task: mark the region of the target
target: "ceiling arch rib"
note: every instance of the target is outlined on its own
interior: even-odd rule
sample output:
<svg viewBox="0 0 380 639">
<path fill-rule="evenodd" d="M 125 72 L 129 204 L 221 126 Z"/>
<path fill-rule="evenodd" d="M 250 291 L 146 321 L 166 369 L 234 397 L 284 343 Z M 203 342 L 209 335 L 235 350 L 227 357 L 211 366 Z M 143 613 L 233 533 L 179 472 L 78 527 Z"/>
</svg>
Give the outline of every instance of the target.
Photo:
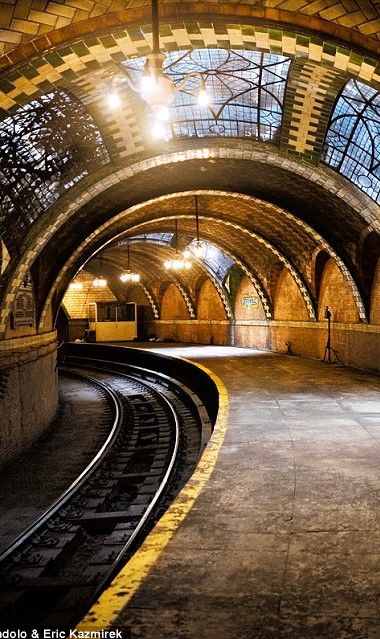
<svg viewBox="0 0 380 639">
<path fill-rule="evenodd" d="M 339 30 L 339 45 L 336 40 L 336 28 L 324 20 L 314 20 L 314 33 L 308 33 L 310 16 L 304 17 L 305 25 L 302 29 L 302 11 L 296 13 L 249 6 L 249 1 L 239 7 L 239 21 L 236 20 L 236 5 L 197 2 L 187 3 L 161 3 L 161 45 L 164 50 L 173 50 L 192 46 L 204 48 L 217 44 L 222 47 L 260 48 L 278 53 L 298 54 L 327 62 L 340 68 L 345 68 L 355 74 L 361 71 L 361 57 L 351 56 L 357 35 L 357 46 L 362 50 L 367 47 L 362 59 L 371 60 L 367 52 L 373 50 L 375 59 L 379 51 L 379 43 L 355 33 L 355 27 L 346 30 L 341 24 Z M 99 64 L 128 56 L 138 56 L 151 50 L 152 36 L 149 26 L 150 14 L 148 6 L 107 16 L 107 23 L 101 18 L 83 21 L 55 32 L 51 42 L 48 37 L 35 39 L 32 46 L 16 48 L 10 56 L 3 56 L 1 68 L 6 70 L 19 64 L 25 66 L 33 51 L 35 56 L 44 56 L 47 77 L 52 81 L 63 78 L 68 69 L 64 65 L 72 62 L 77 73 L 95 71 Z M 330 36 L 331 46 L 325 48 L 326 36 L 318 35 L 318 30 Z M 37 74 L 30 73 L 27 77 L 32 85 Z M 345 8 L 341 5 L 340 19 L 344 20 Z M 376 63 L 372 70 L 367 68 L 366 76 L 375 72 Z M 363 26 L 365 31 L 367 18 L 363 12 Z M 36 59 L 36 69 L 43 66 Z M 302 31 L 302 41 L 296 34 Z M 282 21 L 286 24 L 285 28 L 278 25 Z M 42 25 L 46 33 L 46 23 Z M 348 45 L 344 49 L 344 39 Z"/>
<path fill-rule="evenodd" d="M 239 145 L 240 149 L 226 148 L 209 148 L 193 149 L 156 158 L 154 163 L 149 160 L 124 168 L 92 185 L 91 191 L 83 191 L 74 201 L 67 200 L 66 207 L 61 200 L 57 214 L 45 219 L 41 227 L 41 234 L 31 242 L 22 262 L 14 266 L 11 282 L 7 291 L 9 303 L 11 306 L 18 285 L 46 242 L 58 231 L 65 221 L 72 223 L 72 215 L 81 209 L 81 205 L 85 206 L 97 201 L 104 189 L 108 190 L 113 184 L 119 189 L 110 197 L 109 192 L 104 203 L 99 200 L 103 212 L 110 202 L 117 204 L 115 196 L 122 197 L 125 203 L 126 195 L 121 187 L 128 184 L 130 195 L 132 184 L 134 197 L 139 200 L 139 188 L 135 181 L 138 177 L 143 180 L 144 188 L 149 198 L 156 188 L 152 179 L 146 179 L 146 172 L 151 170 L 155 173 L 158 169 L 156 165 L 162 163 L 162 167 L 174 166 L 181 161 L 181 168 L 197 166 L 190 163 L 195 162 L 202 166 L 201 162 L 207 162 L 208 176 L 197 173 L 196 180 L 202 175 L 202 180 L 217 185 L 228 178 L 229 173 L 226 169 L 230 157 L 242 162 L 241 166 L 233 165 L 235 182 L 244 176 L 244 184 L 247 189 L 247 180 L 252 180 L 252 169 L 247 176 L 244 167 L 250 167 L 249 158 L 256 159 L 261 170 L 270 170 L 271 178 L 276 176 L 277 166 L 281 176 L 290 175 L 290 170 L 295 170 L 294 182 L 298 171 L 306 187 L 308 178 L 314 181 L 314 194 L 318 193 L 317 187 L 326 194 L 325 201 L 317 198 L 319 218 L 328 213 L 335 201 L 334 215 L 337 216 L 341 206 L 342 223 L 330 227 L 331 233 L 342 232 L 347 231 L 347 223 L 354 224 L 349 232 L 349 243 L 353 243 L 359 230 L 358 226 L 361 214 L 374 223 L 378 214 L 362 193 L 348 189 L 340 181 L 330 177 L 327 181 L 323 172 L 313 168 L 308 168 L 295 162 L 272 153 L 268 154 L 248 146 Z M 77 218 L 80 222 L 78 233 L 84 232 L 91 236 L 91 230 L 84 227 L 82 217 Z M 9 311 L 9 307 L 3 310 L 2 330 L 5 329 L 6 316 Z M 189 175 L 189 182 L 194 182 L 194 172 Z M 177 186 L 181 187 L 185 185 L 184 181 L 179 179 Z M 203 156 L 203 160 L 189 160 L 189 159 Z M 163 188 L 162 181 L 164 176 L 160 175 L 160 188 Z M 284 186 L 289 183 L 289 177 L 285 177 Z M 71 225 L 71 236 L 75 235 L 75 230 Z M 165 178 L 170 180 L 170 174 L 165 172 Z M 328 197 L 326 193 L 335 194 L 335 197 Z M 311 202 L 307 215 L 314 204 Z M 132 214 L 134 209 L 132 205 L 129 210 Z M 293 209 L 290 202 L 287 209 Z M 253 173 L 256 180 L 258 171 Z M 96 221 L 94 214 L 90 219 Z M 62 245 L 62 238 L 60 238 L 60 248 Z M 322 190 L 322 185 L 328 188 Z M 346 201 L 342 200 L 346 194 Z M 238 182 L 237 187 L 242 186 Z"/>
<path fill-rule="evenodd" d="M 238 208 L 238 221 L 256 231 L 270 242 L 282 247 L 281 249 L 299 269 L 303 261 L 306 266 L 302 271 L 305 278 L 310 280 L 310 270 L 305 259 L 305 253 L 313 254 L 315 247 L 325 248 L 336 261 L 343 275 L 347 278 L 357 303 L 360 317 L 365 320 L 365 313 L 363 303 L 356 283 L 343 261 L 327 242 L 315 231 L 304 222 L 288 212 L 272 206 L 269 212 L 271 216 L 264 215 L 263 204 L 253 198 L 239 194 L 228 194 L 215 191 L 209 191 L 202 194 L 203 200 L 208 202 L 207 206 L 217 218 L 220 210 L 225 210 L 226 206 L 223 202 L 228 195 L 229 200 L 235 201 Z M 168 212 L 173 215 L 173 208 L 183 211 L 189 210 L 189 199 L 191 208 L 192 194 L 181 193 L 180 205 L 175 203 L 176 195 L 170 196 L 156 200 L 151 205 L 147 203 L 145 209 L 155 209 L 156 205 L 165 206 Z M 271 233 L 271 228 L 276 228 L 276 234 Z M 229 214 L 232 218 L 232 210 L 229 206 Z M 130 224 L 137 223 L 129 219 Z M 232 258 L 237 259 L 236 252 Z M 228 252 L 228 246 L 223 247 Z"/>
<path fill-rule="evenodd" d="M 316 314 L 312 298 L 309 291 L 306 283 L 299 273 L 282 253 L 263 238 L 256 233 L 228 220 L 220 220 L 212 219 L 213 223 L 225 226 L 243 235 L 252 239 L 271 254 L 287 268 L 296 282 L 299 288 L 309 315 L 310 319 L 315 320 Z M 73 254 L 68 262 L 59 275 L 56 281 L 55 288 L 59 287 L 61 281 L 66 278 L 67 282 L 66 270 L 70 268 L 75 269 L 75 260 L 79 259 L 86 247 L 86 243 Z M 46 300 L 44 308 L 41 314 L 40 323 L 40 327 L 43 327 L 48 309 L 54 293 L 52 288 Z M 141 223 L 128 231 L 132 234 L 135 232 L 141 232 L 148 228 L 152 224 L 151 220 Z M 168 216 L 154 220 L 154 224 L 160 223 L 162 229 L 162 223 L 174 218 L 172 216 Z M 181 215 L 180 219 L 188 219 L 193 220 L 193 216 L 189 215 Z M 210 223 L 211 219 L 200 215 L 200 219 Z M 87 248 L 91 243 L 89 238 L 87 242 Z M 213 233 L 210 238 L 206 238 L 212 240 L 215 234 Z M 109 242 L 115 241 L 114 237 Z"/>
<path fill-rule="evenodd" d="M 358 304 L 361 311 L 363 314 L 363 310 L 360 297 L 358 294 L 357 289 L 355 291 L 357 303 Z M 140 232 L 142 227 L 139 224 L 138 229 Z M 115 240 L 112 237 L 109 241 L 111 242 Z M 109 224 L 105 225 L 105 228 L 109 228 Z M 163 200 L 167 200 L 169 198 L 163 198 Z M 149 223 L 150 222 L 146 222 L 145 225 L 148 225 Z M 191 216 L 186 216 L 190 219 L 191 219 Z M 325 244 L 324 242 L 323 247 Z M 232 197 L 231 194 L 230 197 Z M 319 238 L 320 240 L 322 239 L 320 238 Z"/>
</svg>

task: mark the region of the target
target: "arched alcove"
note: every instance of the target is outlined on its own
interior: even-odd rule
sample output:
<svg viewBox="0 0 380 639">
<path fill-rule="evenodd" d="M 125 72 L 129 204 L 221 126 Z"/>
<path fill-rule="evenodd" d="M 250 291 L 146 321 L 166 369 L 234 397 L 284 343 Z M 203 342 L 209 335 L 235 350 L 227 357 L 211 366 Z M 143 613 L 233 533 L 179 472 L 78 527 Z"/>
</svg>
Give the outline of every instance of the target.
<svg viewBox="0 0 380 639">
<path fill-rule="evenodd" d="M 275 293 L 274 306 L 274 320 L 291 320 L 306 321 L 309 319 L 307 310 L 305 305 L 304 300 L 298 287 L 292 276 L 287 269 L 283 269 L 278 280 Z"/>
<path fill-rule="evenodd" d="M 260 298 L 255 287 L 247 276 L 245 274 L 240 281 L 236 294 L 234 312 L 236 320 L 249 320 L 260 319 L 264 320 L 266 317 Z"/>
<path fill-rule="evenodd" d="M 318 306 L 318 319 L 323 321 L 325 312 L 325 307 L 328 306 L 332 314 L 332 320 L 335 322 L 358 322 L 358 316 L 357 308 L 350 288 L 342 273 L 333 259 L 330 259 L 327 263 L 323 272 L 321 280 L 320 291 Z"/>
</svg>

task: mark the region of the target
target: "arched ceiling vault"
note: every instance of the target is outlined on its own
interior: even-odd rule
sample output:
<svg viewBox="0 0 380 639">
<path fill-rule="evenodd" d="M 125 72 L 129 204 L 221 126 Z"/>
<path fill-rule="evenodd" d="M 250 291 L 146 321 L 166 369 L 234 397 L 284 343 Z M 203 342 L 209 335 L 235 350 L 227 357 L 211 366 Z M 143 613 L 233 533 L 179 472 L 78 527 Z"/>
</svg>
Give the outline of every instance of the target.
<svg viewBox="0 0 380 639">
<path fill-rule="evenodd" d="M 8 3 L 0 14 L 0 119 L 39 96 L 61 88 L 79 96 L 97 125 L 108 149 L 109 163 L 81 180 L 28 225 L 27 220 L 0 282 L 2 304 L 0 333 L 4 334 L 18 286 L 31 267 L 38 282 L 37 305 L 44 318 L 47 300 L 58 299 L 65 284 L 83 259 L 116 235 L 146 222 L 156 229 L 156 220 L 185 212 L 169 208 L 173 203 L 164 204 L 166 196 L 177 192 L 214 189 L 261 199 L 259 209 L 250 208 L 243 197 L 239 211 L 222 209 L 223 221 L 236 223 L 229 242 L 219 239 L 226 251 L 236 251 L 239 234 L 236 224 L 246 227 L 241 233 L 256 234 L 250 268 L 262 261 L 257 273 L 267 296 L 266 267 L 270 262 L 269 254 L 283 257 L 299 276 L 311 304 L 308 254 L 320 246 L 333 254 L 354 291 L 360 316 L 364 320 L 363 299 L 368 312 L 371 280 L 363 271 L 363 238 L 373 230 L 380 231 L 379 206 L 341 176 L 320 163 L 327 123 L 337 95 L 351 76 L 379 89 L 380 14 L 377 2 L 344 2 L 294 3 L 294 10 L 287 0 L 266 0 L 238 2 L 160 2 L 162 51 L 212 48 L 262 51 L 288 56 L 292 61 L 287 82 L 280 135 L 270 144 L 244 139 L 172 139 L 168 148 L 146 142 L 145 122 L 138 96 L 127 90 L 122 111 L 118 114 L 108 112 L 103 99 L 107 83 L 125 59 L 149 54 L 151 43 L 149 3 L 121 0 L 87 3 L 81 14 L 70 0 L 58 0 L 54 3 L 41 2 L 38 9 L 23 2 Z M 219 216 L 217 197 L 205 213 L 211 219 Z"/>
<path fill-rule="evenodd" d="M 245 208 L 247 215 L 251 204 L 251 218 L 253 219 L 256 206 L 262 217 L 266 214 L 264 205 L 246 196 L 235 194 L 212 192 L 200 193 L 198 197 L 202 213 L 200 226 L 202 235 L 206 240 L 216 243 L 222 249 L 245 261 L 248 267 L 256 271 L 265 290 L 269 289 L 268 274 L 276 263 L 281 263 L 289 269 L 298 284 L 311 318 L 315 317 L 312 297 L 309 291 L 312 287 L 311 282 L 312 260 L 316 248 L 324 249 L 337 260 L 339 267 L 348 281 L 357 302 L 359 316 L 365 320 L 365 313 L 360 295 L 353 279 L 340 259 L 323 239 L 311 229 L 289 214 L 285 213 L 288 218 L 289 234 L 293 237 L 294 247 L 292 254 L 288 243 L 284 252 L 278 249 L 277 244 L 281 246 L 281 237 L 275 238 L 276 243 L 271 242 L 264 236 L 249 228 L 250 224 L 243 218 L 243 223 L 248 226 L 240 226 L 240 215 Z M 101 247 L 105 241 L 112 242 L 118 233 L 118 239 L 127 234 L 131 236 L 139 233 L 168 232 L 173 231 L 173 220 L 175 216 L 180 220 L 179 228 L 188 236 L 194 233 L 193 194 L 186 194 L 163 197 L 127 212 L 117 218 L 115 227 L 107 224 L 73 254 L 56 280 L 56 286 L 62 291 L 67 285 L 70 278 L 83 260 Z M 297 261 L 296 251 L 297 247 L 301 252 L 302 260 L 306 269 L 303 276 L 294 265 Z M 52 292 L 45 303 L 45 314 L 52 296 Z M 273 209 L 274 213 L 281 215 L 281 211 Z M 162 218 L 162 212 L 169 214 Z M 44 312 L 40 321 L 44 322 Z"/>
<path fill-rule="evenodd" d="M 305 167 L 292 160 L 279 157 L 270 152 L 263 152 L 262 145 L 243 144 L 239 141 L 239 149 L 233 148 L 232 144 L 221 147 L 209 147 L 179 152 L 156 158 L 154 162 L 147 160 L 120 170 L 96 182 L 88 180 L 86 190 L 80 185 L 72 190 L 75 197 L 64 196 L 57 206 L 51 208 L 50 214 L 37 222 L 25 242 L 22 261 L 9 269 L 11 283 L 4 292 L 10 303 L 17 289 L 17 283 L 25 274 L 38 256 L 42 270 L 47 272 L 46 283 L 50 287 L 49 273 L 53 265 L 58 270 L 63 267 L 71 253 L 84 237 L 95 238 L 96 230 L 102 223 L 111 228 L 107 221 L 115 216 L 115 223 L 124 216 L 118 212 L 129 206 L 128 222 L 133 223 L 133 216 L 139 218 L 141 214 L 141 204 L 136 204 L 178 189 L 209 188 L 259 195 L 262 199 L 293 212 L 323 236 L 342 259 L 355 278 L 359 278 L 356 267 L 356 247 L 361 233 L 369 226 L 378 226 L 378 208 L 367 197 L 331 171 Z M 3 313 L 4 328 L 9 306 Z M 314 198 L 310 199 L 311 184 Z"/>
<path fill-rule="evenodd" d="M 304 32 L 319 32 L 330 38 L 348 42 L 351 46 L 366 48 L 377 53 L 379 49 L 379 10 L 376 2 L 365 0 L 361 2 L 334 2 L 332 11 L 332 3 L 326 0 L 316 3 L 298 2 L 293 5 L 286 0 L 247 0 L 243 3 L 234 1 L 226 2 L 219 1 L 183 2 L 172 0 L 159 5 L 161 23 L 168 21 L 180 21 L 190 16 L 194 19 L 199 19 L 231 22 L 233 19 L 248 23 L 257 22 L 265 24 L 284 24 L 289 32 L 289 24 Z M 47 3 L 40 1 L 37 12 L 31 4 L 20 9 L 21 2 L 17 2 L 3 13 L 1 26 L 7 28 L 10 33 L 2 33 L 0 51 L 5 54 L 1 61 L 3 69 L 29 58 L 32 52 L 41 52 L 52 46 L 61 46 L 85 34 L 99 34 L 115 31 L 119 32 L 129 24 L 135 26 L 135 42 L 147 44 L 144 35 L 150 28 L 144 28 L 139 38 L 136 33 L 141 24 L 148 25 L 150 21 L 149 3 L 142 7 L 140 1 L 120 0 L 108 2 L 95 1 L 78 6 L 68 0 L 58 0 L 44 11 Z M 193 41 L 203 36 L 202 32 L 192 29 Z M 220 30 L 219 34 L 221 39 L 225 33 Z"/>
</svg>

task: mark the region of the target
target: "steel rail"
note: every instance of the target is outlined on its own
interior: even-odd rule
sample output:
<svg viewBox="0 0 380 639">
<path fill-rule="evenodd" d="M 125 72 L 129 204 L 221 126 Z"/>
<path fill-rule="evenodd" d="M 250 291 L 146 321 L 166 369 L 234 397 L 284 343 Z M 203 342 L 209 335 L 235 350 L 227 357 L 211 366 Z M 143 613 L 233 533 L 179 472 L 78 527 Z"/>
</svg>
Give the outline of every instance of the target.
<svg viewBox="0 0 380 639">
<path fill-rule="evenodd" d="M 115 414 L 113 423 L 110 432 L 102 446 L 91 461 L 83 471 L 49 508 L 30 526 L 17 537 L 0 555 L 0 564 L 14 552 L 46 523 L 56 513 L 72 498 L 77 491 L 93 473 L 97 469 L 112 447 L 117 437 L 120 430 L 123 418 L 123 409 L 122 404 L 118 396 L 105 384 L 87 375 L 70 371 L 70 374 L 86 379 L 103 388 L 111 399 L 114 406 Z"/>
</svg>

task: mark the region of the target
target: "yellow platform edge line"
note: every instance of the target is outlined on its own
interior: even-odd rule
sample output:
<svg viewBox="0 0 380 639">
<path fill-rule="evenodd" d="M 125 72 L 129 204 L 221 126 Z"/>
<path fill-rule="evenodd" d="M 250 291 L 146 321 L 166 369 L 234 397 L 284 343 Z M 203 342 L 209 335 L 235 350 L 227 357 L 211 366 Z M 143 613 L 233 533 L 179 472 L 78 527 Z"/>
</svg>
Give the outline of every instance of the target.
<svg viewBox="0 0 380 639">
<path fill-rule="evenodd" d="M 161 554 L 207 484 L 216 464 L 217 458 L 227 430 L 228 416 L 228 392 L 222 380 L 212 371 L 200 364 L 181 358 L 204 371 L 214 382 L 217 388 L 219 396 L 219 410 L 212 435 L 193 474 L 176 498 L 149 534 L 137 551 L 120 571 L 110 585 L 102 594 L 98 600 L 77 625 L 76 631 L 108 629 L 115 622 L 122 611 L 128 604 L 159 558 Z"/>
</svg>

